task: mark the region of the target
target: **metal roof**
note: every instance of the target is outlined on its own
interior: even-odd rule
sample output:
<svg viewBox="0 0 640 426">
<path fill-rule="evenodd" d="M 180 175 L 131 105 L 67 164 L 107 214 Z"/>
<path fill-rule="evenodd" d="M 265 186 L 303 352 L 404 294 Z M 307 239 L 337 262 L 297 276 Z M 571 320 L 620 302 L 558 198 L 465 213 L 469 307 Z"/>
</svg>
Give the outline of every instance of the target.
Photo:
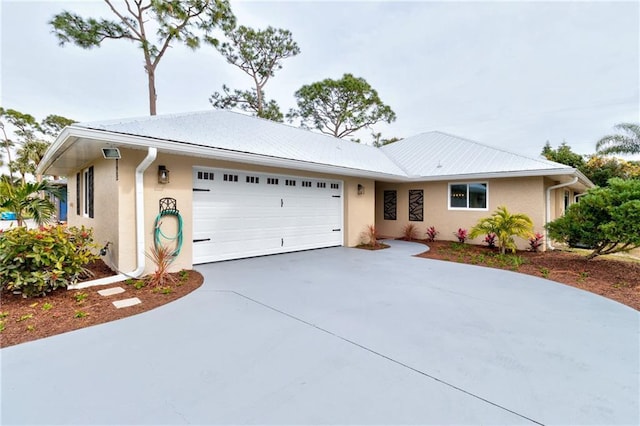
<svg viewBox="0 0 640 426">
<path fill-rule="evenodd" d="M 409 177 L 419 177 L 423 178 L 448 176 L 488 174 L 500 174 L 518 172 L 534 172 L 538 171 L 546 173 L 568 172 L 575 170 L 566 165 L 539 158 L 532 158 L 493 147 L 474 141 L 437 131 L 433 131 L 416 135 L 385 146 L 381 148 L 384 153 L 402 167 Z"/>
<path fill-rule="evenodd" d="M 125 146 L 141 149 L 148 146 L 157 146 L 158 151 L 272 166 L 395 181 L 407 181 L 528 176 L 549 176 L 557 180 L 565 180 L 577 175 L 584 186 L 589 188 L 593 184 L 578 171 L 568 166 L 539 158 L 533 158 L 510 152 L 467 139 L 436 131 L 424 133 L 379 148 L 340 139 L 291 126 L 225 110 L 209 111 L 74 124 L 63 131 L 49 149 L 38 168 L 40 173 L 66 175 L 96 157 L 103 141 L 115 146 Z"/>
<path fill-rule="evenodd" d="M 147 137 L 239 152 L 339 167 L 401 176 L 405 173 L 380 150 L 368 145 L 363 145 L 283 124 L 226 110 L 212 110 L 202 112 L 148 117 L 110 121 L 74 124 L 75 126 L 124 134 Z"/>
</svg>

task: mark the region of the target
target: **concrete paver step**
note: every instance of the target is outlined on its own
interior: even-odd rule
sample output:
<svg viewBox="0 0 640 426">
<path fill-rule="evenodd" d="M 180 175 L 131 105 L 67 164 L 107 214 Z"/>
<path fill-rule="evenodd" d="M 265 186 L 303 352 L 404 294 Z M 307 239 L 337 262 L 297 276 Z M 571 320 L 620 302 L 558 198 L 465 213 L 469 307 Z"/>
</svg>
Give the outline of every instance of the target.
<svg viewBox="0 0 640 426">
<path fill-rule="evenodd" d="M 102 296 L 111 296 L 117 294 L 123 293 L 125 290 L 121 287 L 112 287 L 114 288 L 110 288 L 97 291 Z"/>
<path fill-rule="evenodd" d="M 132 297 L 134 298 L 125 299 L 112 302 L 115 307 L 118 308 L 122 308 L 136 305 L 141 303 L 140 299 L 136 297 Z"/>
</svg>

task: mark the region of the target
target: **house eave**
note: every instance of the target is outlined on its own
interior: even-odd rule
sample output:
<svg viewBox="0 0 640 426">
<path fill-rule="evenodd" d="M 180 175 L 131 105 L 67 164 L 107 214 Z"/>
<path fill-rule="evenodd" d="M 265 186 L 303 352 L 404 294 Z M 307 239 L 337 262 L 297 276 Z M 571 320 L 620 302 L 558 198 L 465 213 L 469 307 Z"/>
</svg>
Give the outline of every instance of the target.
<svg viewBox="0 0 640 426">
<path fill-rule="evenodd" d="M 150 143 L 163 153 L 234 162 L 264 166 L 338 175 L 400 182 L 406 180 L 406 176 L 392 174 L 374 171 L 283 158 L 218 148 L 189 143 L 133 135 L 78 127 L 68 126 L 59 136 L 48 151 L 38 167 L 38 172 L 44 174 L 67 175 L 81 167 L 82 159 L 79 159 L 75 167 L 60 167 L 55 164 L 63 155 L 67 151 L 77 144 L 87 141 L 99 141 L 111 147 L 138 149 L 146 149 Z M 84 163 L 92 160 L 97 156 L 93 155 L 84 159 Z"/>
<path fill-rule="evenodd" d="M 541 177 L 549 177 L 554 179 L 570 181 L 574 176 L 578 177 L 580 185 L 586 188 L 590 188 L 594 186 L 592 182 L 582 174 L 579 170 L 571 168 L 559 168 L 557 169 L 548 169 L 526 170 L 508 171 L 486 172 L 463 174 L 442 175 L 422 176 L 410 176 L 405 180 L 410 182 L 431 181 L 458 181 L 483 180 L 501 178 Z"/>
<path fill-rule="evenodd" d="M 562 182 L 569 182 L 573 177 L 578 176 L 577 189 L 585 190 L 594 186 L 592 182 L 576 169 L 569 167 L 549 168 L 529 170 L 504 171 L 424 176 L 392 174 L 375 171 L 264 155 L 247 152 L 218 148 L 179 141 L 160 139 L 82 127 L 72 125 L 64 129 L 46 153 L 38 168 L 37 173 L 64 176 L 68 176 L 99 156 L 99 148 L 103 146 L 137 149 L 146 149 L 150 146 L 156 147 L 158 152 L 263 166 L 370 179 L 392 182 L 467 181 L 471 180 L 544 176 Z M 64 154 L 79 144 L 91 145 L 92 150 L 77 150 L 81 153 L 69 165 L 64 166 L 59 163 Z"/>
</svg>

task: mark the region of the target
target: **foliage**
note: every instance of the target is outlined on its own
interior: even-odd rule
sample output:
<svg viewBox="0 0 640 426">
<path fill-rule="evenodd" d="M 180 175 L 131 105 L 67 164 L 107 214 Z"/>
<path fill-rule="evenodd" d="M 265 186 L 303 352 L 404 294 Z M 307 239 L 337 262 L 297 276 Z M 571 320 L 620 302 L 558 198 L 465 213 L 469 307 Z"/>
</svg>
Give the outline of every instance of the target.
<svg viewBox="0 0 640 426">
<path fill-rule="evenodd" d="M 0 179 L 0 207 L 16 213 L 18 226 L 22 226 L 26 217 L 29 216 L 40 226 L 50 222 L 55 212 L 55 206 L 50 199 L 41 195 L 52 195 L 58 198 L 64 198 L 64 193 L 60 187 L 52 185 L 46 180 L 37 183 L 27 182 L 12 182 L 8 176 L 2 176 Z"/>
<path fill-rule="evenodd" d="M 593 155 L 589 157 L 582 171 L 595 185 L 603 187 L 608 185 L 608 181 L 612 178 L 616 177 L 624 179 L 640 178 L 640 163 L 632 161 L 626 161 L 621 159 L 609 157 L 604 157 L 597 155 Z"/>
<path fill-rule="evenodd" d="M 302 86 L 295 94 L 297 109 L 292 109 L 286 116 L 291 123 L 299 118 L 302 128 L 314 128 L 323 133 L 342 138 L 348 136 L 361 129 L 382 121 L 389 123 L 395 121 L 396 115 L 391 108 L 383 103 L 378 94 L 365 79 L 352 76 L 351 74 L 344 74 L 342 78 L 338 80 L 329 79 Z"/>
<path fill-rule="evenodd" d="M 573 152 L 570 146 L 564 141 L 562 143 L 557 149 L 553 149 L 548 141 L 547 141 L 541 153 L 546 158 L 551 161 L 553 161 L 570 166 L 577 169 L 582 170 L 585 163 L 583 156 Z"/>
<path fill-rule="evenodd" d="M 98 247 L 94 244 L 91 230 L 84 228 L 57 226 L 51 226 L 31 230 L 21 227 L 12 228 L 0 233 L 0 281 L 4 290 L 20 293 L 25 297 L 40 296 L 59 288 L 64 288 L 75 283 L 87 273 L 85 266 L 99 257 L 92 252 Z"/>
<path fill-rule="evenodd" d="M 417 240 L 418 232 L 416 225 L 412 223 L 409 223 L 404 226 L 402 231 L 403 233 L 403 238 L 409 241 Z"/>
<path fill-rule="evenodd" d="M 547 224 L 550 237 L 556 240 L 566 242 L 572 245 L 580 243 L 593 248 L 593 252 L 586 257 L 590 259 L 600 255 L 630 250 L 640 246 L 640 179 L 634 179 L 624 180 L 616 178 L 610 180 L 608 187 L 590 189 L 585 196 L 581 197 L 579 202 L 571 205 L 563 216 Z"/>
<path fill-rule="evenodd" d="M 282 60 L 299 54 L 300 50 L 297 44 L 292 38 L 291 31 L 269 27 L 264 30 L 257 30 L 244 26 L 240 26 L 229 30 L 225 34 L 228 40 L 217 47 L 218 51 L 222 54 L 229 63 L 237 67 L 252 78 L 254 86 L 250 91 L 233 89 L 233 91 L 223 84 L 223 93 L 216 92 L 211 96 L 210 101 L 215 108 L 239 108 L 244 111 L 252 111 L 256 116 L 279 122 L 283 121 L 283 116 L 275 100 L 266 101 L 265 97 L 264 88 L 271 77 L 275 76 L 275 71 L 282 68 Z"/>
<path fill-rule="evenodd" d="M 210 97 L 209 101 L 215 108 L 222 109 L 232 109 L 237 108 L 244 111 L 251 111 L 256 116 L 278 122 L 282 122 L 284 117 L 276 101 L 272 100 L 266 101 L 264 98 L 264 90 L 258 91 L 254 88 L 247 90 L 231 89 L 227 86 L 223 84 L 223 93 L 216 92 Z"/>
<path fill-rule="evenodd" d="M 25 314 L 19 317 L 16 321 L 17 322 L 21 322 L 30 319 L 32 319 L 34 315 L 31 313 L 29 314 Z"/>
<path fill-rule="evenodd" d="M 543 244 L 544 236 L 540 233 L 536 233 L 529 238 L 529 242 L 530 250 L 534 252 L 537 252 Z"/>
<path fill-rule="evenodd" d="M 395 137 L 387 138 L 382 138 L 382 133 L 380 132 L 376 133 L 372 132 L 373 141 L 372 145 L 375 147 L 380 147 L 394 143 L 398 141 L 400 141 L 404 138 Z"/>
<path fill-rule="evenodd" d="M 83 318 L 89 315 L 87 312 L 80 310 L 76 310 L 74 314 L 74 318 Z"/>
<path fill-rule="evenodd" d="M 640 125 L 633 123 L 621 123 L 614 126 L 614 127 L 619 133 L 605 136 L 596 143 L 596 149 L 598 153 L 603 155 L 616 154 L 640 154 Z"/>
<path fill-rule="evenodd" d="M 499 206 L 491 216 L 486 218 L 481 218 L 473 228 L 469 235 L 471 239 L 483 234 L 495 233 L 497 237 L 500 253 L 505 254 L 508 248 L 514 253 L 516 249 L 516 245 L 513 237 L 517 236 L 528 239 L 533 233 L 533 223 L 529 217 L 525 214 L 511 214 L 505 206 Z"/>
<path fill-rule="evenodd" d="M 371 248 L 379 248 L 380 244 L 378 240 L 379 236 L 375 227 L 375 225 L 367 225 L 365 229 L 362 234 L 363 244 L 365 244 Z"/>
<path fill-rule="evenodd" d="M 484 242 L 488 245 L 489 248 L 495 248 L 496 246 L 496 242 L 497 236 L 495 233 L 491 232 L 485 236 L 485 237 L 483 241 Z"/>
<path fill-rule="evenodd" d="M 74 295 L 74 298 L 76 302 L 76 303 L 81 304 L 85 301 L 88 296 L 87 293 L 81 292 L 79 292 Z"/>
<path fill-rule="evenodd" d="M 35 175 L 36 168 L 43 157 L 49 145 L 51 138 L 55 138 L 64 127 L 75 122 L 70 119 L 56 115 L 49 115 L 39 122 L 31 115 L 12 109 L 5 109 L 0 106 L 0 127 L 3 137 L 1 144 L 7 155 L 11 182 L 15 172 L 20 172 L 22 179 L 25 183 L 27 174 Z M 12 160 L 12 149 L 19 145 L 16 160 Z M 10 138 L 10 134 L 14 139 Z"/>
<path fill-rule="evenodd" d="M 163 287 L 170 283 L 175 282 L 175 278 L 169 273 L 169 268 L 174 259 L 174 250 L 165 246 L 160 245 L 151 248 L 150 252 L 146 254 L 149 259 L 152 260 L 156 267 L 155 271 L 147 277 L 148 283 L 152 286 Z"/>
<path fill-rule="evenodd" d="M 546 279 L 548 279 L 550 275 L 550 270 L 548 268 L 544 267 L 543 267 L 539 269 L 542 276 Z"/>
<path fill-rule="evenodd" d="M 465 243 L 468 237 L 468 232 L 467 230 L 462 228 L 458 228 L 457 232 L 454 233 L 454 234 L 458 240 L 459 243 Z"/>
<path fill-rule="evenodd" d="M 436 237 L 439 233 L 435 228 L 434 226 L 430 226 L 427 230 L 426 233 L 428 242 L 434 242 L 436 239 Z"/>
<path fill-rule="evenodd" d="M 85 18 L 67 10 L 58 14 L 49 22 L 61 46 L 72 43 L 84 49 L 99 47 L 105 39 L 117 40 L 121 39 L 136 43 L 142 51 L 144 59 L 144 67 L 148 80 L 150 115 L 156 115 L 156 99 L 155 76 L 158 64 L 173 42 L 180 42 L 192 49 L 197 49 L 203 40 L 215 46 L 220 42 L 212 35 L 217 28 L 230 29 L 235 25 L 235 18 L 231 10 L 228 0 L 186 0 L 182 1 L 126 0 L 124 5 L 116 6 L 112 0 L 104 0 L 114 17 L 112 20 L 101 18 Z M 154 38 L 152 29 L 156 29 Z"/>
</svg>

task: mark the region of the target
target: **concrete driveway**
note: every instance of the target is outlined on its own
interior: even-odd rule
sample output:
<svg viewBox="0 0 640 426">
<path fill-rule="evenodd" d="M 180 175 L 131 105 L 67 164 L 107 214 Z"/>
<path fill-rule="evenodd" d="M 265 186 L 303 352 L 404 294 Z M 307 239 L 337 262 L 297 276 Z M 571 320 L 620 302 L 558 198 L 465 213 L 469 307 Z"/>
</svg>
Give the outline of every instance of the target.
<svg viewBox="0 0 640 426">
<path fill-rule="evenodd" d="M 391 249 L 371 252 L 343 247 L 203 265 L 198 268 L 206 277 L 203 287 L 179 301 L 138 316 L 2 350 L 1 424 L 426 424 L 640 424 L 639 351 L 640 314 L 633 309 L 589 293 L 541 279 L 502 271 L 411 257 L 424 246 L 393 241 Z"/>
</svg>

